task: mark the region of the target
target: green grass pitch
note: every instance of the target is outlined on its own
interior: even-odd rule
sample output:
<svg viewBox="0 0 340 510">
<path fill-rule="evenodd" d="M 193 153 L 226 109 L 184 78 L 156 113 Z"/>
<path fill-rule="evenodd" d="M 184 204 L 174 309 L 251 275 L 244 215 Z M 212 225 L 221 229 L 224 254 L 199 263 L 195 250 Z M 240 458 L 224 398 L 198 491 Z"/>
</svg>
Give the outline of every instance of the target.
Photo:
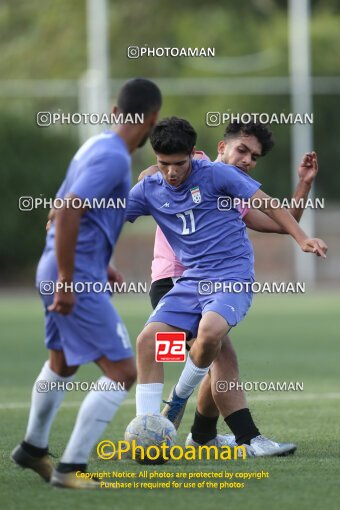
<svg viewBox="0 0 340 510">
<path fill-rule="evenodd" d="M 55 489 L 40 480 L 36 474 L 15 468 L 9 459 L 10 450 L 22 439 L 26 424 L 32 384 L 46 356 L 43 340 L 43 315 L 39 300 L 35 295 L 0 295 L 1 348 L 0 368 L 1 467 L 0 508 L 4 510 L 56 509 L 152 509 L 165 508 L 187 509 L 189 505 L 193 508 L 258 509 L 321 509 L 330 510 L 339 508 L 340 488 L 339 476 L 340 470 L 340 409 L 339 367 L 340 351 L 338 318 L 339 314 L 339 295 L 322 293 L 302 296 L 255 296 L 253 306 L 248 316 L 231 335 L 237 351 L 243 381 L 301 381 L 304 385 L 304 392 L 252 392 L 248 394 L 249 402 L 257 423 L 264 435 L 282 441 L 294 441 L 299 445 L 296 454 L 288 458 L 252 459 L 237 461 L 172 462 L 162 466 L 140 466 L 131 461 L 117 462 L 99 460 L 94 452 L 89 466 L 90 471 L 182 471 L 269 471 L 269 479 L 247 481 L 244 489 L 182 489 L 74 491 Z M 72 428 L 79 404 L 85 395 L 80 392 L 69 392 L 53 426 L 50 441 L 50 449 L 57 457 L 61 455 Z M 139 333 L 150 310 L 147 296 L 140 298 L 117 297 L 115 302 L 128 328 L 132 339 Z M 126 425 L 134 416 L 134 389 L 129 399 L 122 407 L 104 434 L 104 438 L 114 441 L 122 438 Z M 177 438 L 182 445 L 191 425 L 194 410 L 195 398 L 191 398 Z M 164 398 L 180 372 L 181 364 L 168 364 L 166 368 L 166 384 Z M 95 365 L 83 367 L 78 373 L 77 380 L 96 380 L 100 374 Z M 221 419 L 219 425 L 220 432 L 228 432 Z"/>
</svg>

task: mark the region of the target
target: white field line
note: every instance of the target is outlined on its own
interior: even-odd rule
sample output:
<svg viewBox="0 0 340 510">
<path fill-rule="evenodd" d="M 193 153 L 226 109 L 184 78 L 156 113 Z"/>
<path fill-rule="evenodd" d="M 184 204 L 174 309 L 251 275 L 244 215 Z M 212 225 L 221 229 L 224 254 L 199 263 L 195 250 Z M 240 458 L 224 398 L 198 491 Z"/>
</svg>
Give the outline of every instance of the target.
<svg viewBox="0 0 340 510">
<path fill-rule="evenodd" d="M 279 402 L 286 401 L 294 401 L 299 402 L 320 399 L 328 399 L 326 400 L 340 399 L 340 393 L 311 393 L 295 392 L 295 394 L 288 394 L 288 391 L 284 396 L 280 391 L 280 397 L 276 394 L 262 395 L 247 397 L 249 401 L 254 402 L 261 401 L 266 402 L 275 401 Z M 0 410 L 23 409 L 29 409 L 30 405 L 29 401 L 25 402 L 20 402 L 0 403 Z M 62 407 L 67 408 L 74 408 L 79 406 L 82 402 L 82 400 L 77 401 L 63 402 Z M 135 405 L 135 399 L 130 398 L 124 401 L 122 405 L 124 406 Z M 195 399 L 188 401 L 188 405 L 196 405 Z"/>
</svg>

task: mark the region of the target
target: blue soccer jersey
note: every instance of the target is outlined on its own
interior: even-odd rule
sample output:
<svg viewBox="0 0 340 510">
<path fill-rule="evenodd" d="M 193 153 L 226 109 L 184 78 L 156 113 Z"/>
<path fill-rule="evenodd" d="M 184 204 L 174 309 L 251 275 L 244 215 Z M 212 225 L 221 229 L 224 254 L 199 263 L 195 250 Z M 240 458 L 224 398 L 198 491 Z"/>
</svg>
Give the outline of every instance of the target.
<svg viewBox="0 0 340 510">
<path fill-rule="evenodd" d="M 246 227 L 237 208 L 219 210 L 219 197 L 226 197 L 248 199 L 261 187 L 259 183 L 235 167 L 221 163 L 213 163 L 203 160 L 193 160 L 191 172 L 183 184 L 177 188 L 168 184 L 160 172 L 152 176 L 147 177 L 133 187 L 130 193 L 126 219 L 132 222 L 141 215 L 152 215 L 162 230 L 178 258 L 186 268 L 183 277 L 194 278 L 217 278 L 240 281 L 250 280 L 254 278 L 253 266 L 254 262 L 253 250 L 246 231 Z"/>
<path fill-rule="evenodd" d="M 90 138 L 77 152 L 71 162 L 64 180 L 57 193 L 57 197 L 64 199 L 70 192 L 90 204 L 94 204 L 93 208 L 86 211 L 81 219 L 75 254 L 75 272 L 90 273 L 97 276 L 104 271 L 106 276 L 106 269 L 116 242 L 123 226 L 126 210 L 124 204 L 127 200 L 131 184 L 131 158 L 125 143 L 120 137 L 110 130 Z M 46 251 L 54 251 L 55 235 L 55 227 L 53 223 L 46 238 Z"/>
<path fill-rule="evenodd" d="M 86 211 L 81 218 L 75 253 L 74 282 L 107 282 L 107 267 L 124 222 L 126 210 L 123 202 L 127 200 L 131 182 L 131 158 L 125 143 L 119 136 L 110 131 L 91 138 L 78 150 L 71 162 L 64 180 L 56 196 L 63 199 L 71 192 L 87 204 L 94 207 Z M 47 235 L 45 250 L 38 265 L 36 278 L 45 310 L 45 344 L 48 349 L 63 350 L 68 366 L 81 365 L 105 356 L 113 362 L 132 357 L 133 353 L 125 326 L 111 302 L 109 292 L 84 291 L 76 294 L 76 301 L 71 313 L 65 316 L 48 310 L 53 301 L 53 292 L 46 292 L 45 284 L 55 282 L 58 277 L 58 269 L 55 251 L 55 226 L 53 223 Z"/>
</svg>

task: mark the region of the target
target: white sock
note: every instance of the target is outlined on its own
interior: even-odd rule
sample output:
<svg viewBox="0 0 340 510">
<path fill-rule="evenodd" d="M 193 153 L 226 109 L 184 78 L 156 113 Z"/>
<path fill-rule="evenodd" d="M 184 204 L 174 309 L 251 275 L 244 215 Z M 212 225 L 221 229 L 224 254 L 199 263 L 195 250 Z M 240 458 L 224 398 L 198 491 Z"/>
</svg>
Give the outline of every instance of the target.
<svg viewBox="0 0 340 510">
<path fill-rule="evenodd" d="M 122 390 L 117 391 L 111 390 L 107 390 L 99 391 L 91 390 L 85 398 L 79 410 L 74 428 L 61 460 L 62 463 L 83 464 L 87 464 L 89 456 L 93 447 L 110 422 L 123 401 L 129 392 Z M 97 382 L 100 386 L 112 384 L 112 380 L 103 375 Z"/>
<path fill-rule="evenodd" d="M 160 408 L 163 389 L 164 383 L 150 383 L 148 384 L 137 384 L 136 391 L 136 416 L 142 415 L 151 414 L 160 415 Z"/>
<path fill-rule="evenodd" d="M 62 377 L 52 371 L 49 365 L 49 361 L 46 361 L 42 369 L 35 382 L 32 390 L 31 405 L 28 423 L 26 433 L 24 440 L 33 445 L 40 448 L 46 448 L 48 445 L 49 434 L 52 423 L 65 395 L 65 391 L 59 388 L 49 389 L 50 382 L 60 382 L 65 383 L 73 380 L 74 375 L 67 377 Z"/>
<path fill-rule="evenodd" d="M 209 370 L 209 367 L 205 368 L 200 368 L 195 365 L 191 358 L 189 354 L 184 368 L 181 374 L 178 382 L 175 388 L 175 391 L 178 397 L 183 398 L 188 398 L 192 393 L 196 387 L 202 380 L 206 374 Z"/>
</svg>

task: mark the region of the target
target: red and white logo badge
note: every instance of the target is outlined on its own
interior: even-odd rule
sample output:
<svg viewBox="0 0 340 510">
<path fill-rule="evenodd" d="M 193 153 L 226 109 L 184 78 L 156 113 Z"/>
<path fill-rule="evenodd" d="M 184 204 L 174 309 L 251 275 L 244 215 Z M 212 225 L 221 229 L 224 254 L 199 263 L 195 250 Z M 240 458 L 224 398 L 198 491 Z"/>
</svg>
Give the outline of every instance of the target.
<svg viewBox="0 0 340 510">
<path fill-rule="evenodd" d="M 156 339 L 155 346 L 155 360 L 158 362 L 184 362 L 186 357 L 186 332 L 157 332 L 155 339 Z"/>
</svg>

